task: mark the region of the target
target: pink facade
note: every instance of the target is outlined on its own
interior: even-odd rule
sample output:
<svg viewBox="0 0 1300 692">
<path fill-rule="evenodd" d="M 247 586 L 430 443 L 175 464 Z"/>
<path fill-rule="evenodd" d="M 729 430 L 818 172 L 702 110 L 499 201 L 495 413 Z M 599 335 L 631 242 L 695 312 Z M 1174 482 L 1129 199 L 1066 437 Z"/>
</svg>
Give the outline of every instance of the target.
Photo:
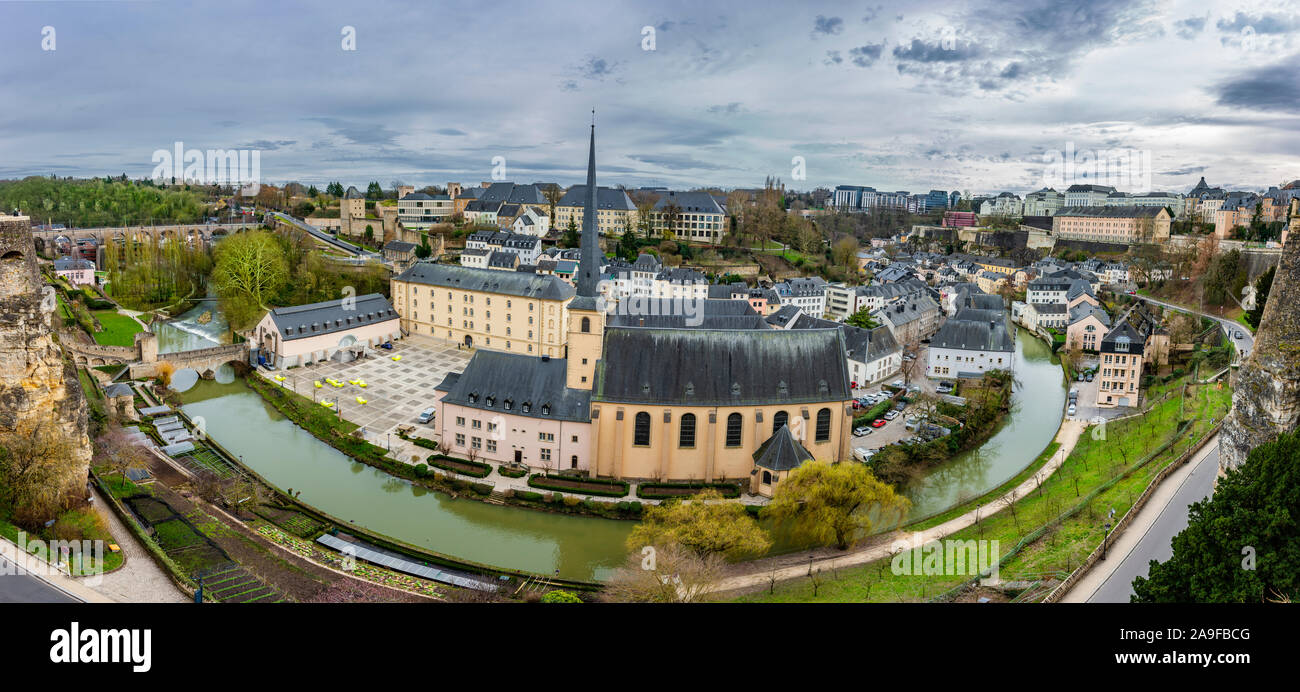
<svg viewBox="0 0 1300 692">
<path fill-rule="evenodd" d="M 82 285 L 94 285 L 95 281 L 94 268 L 78 268 L 80 269 L 61 270 L 57 270 L 56 274 L 70 282 L 73 286 Z"/>
<path fill-rule="evenodd" d="M 493 463 L 517 462 L 539 469 L 555 471 L 574 470 L 588 471 L 591 467 L 591 424 L 587 421 L 556 420 L 475 408 L 442 402 L 445 392 L 436 392 L 437 415 L 433 426 L 453 457 L 469 458 L 472 448 L 476 460 Z"/>
</svg>

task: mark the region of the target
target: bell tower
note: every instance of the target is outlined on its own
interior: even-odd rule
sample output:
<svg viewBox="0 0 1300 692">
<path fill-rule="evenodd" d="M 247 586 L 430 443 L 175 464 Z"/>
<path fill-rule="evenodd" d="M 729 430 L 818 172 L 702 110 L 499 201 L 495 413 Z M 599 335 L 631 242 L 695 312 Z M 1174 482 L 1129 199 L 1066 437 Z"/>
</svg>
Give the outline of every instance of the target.
<svg viewBox="0 0 1300 692">
<path fill-rule="evenodd" d="M 603 256 L 598 239 L 595 168 L 594 109 L 589 148 L 589 161 L 585 194 L 583 227 L 581 237 L 581 255 L 577 271 L 576 296 L 567 307 L 567 386 L 576 389 L 592 390 L 594 380 L 595 367 L 602 354 L 605 319 L 602 300 L 598 299 L 601 267 Z"/>
</svg>

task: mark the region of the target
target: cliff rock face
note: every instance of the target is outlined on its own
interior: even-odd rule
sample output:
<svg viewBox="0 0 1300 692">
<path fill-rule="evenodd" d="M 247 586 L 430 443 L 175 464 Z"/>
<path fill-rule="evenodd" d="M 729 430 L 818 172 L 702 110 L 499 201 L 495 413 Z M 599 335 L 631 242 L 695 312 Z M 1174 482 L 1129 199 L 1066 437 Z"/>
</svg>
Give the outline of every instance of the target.
<svg viewBox="0 0 1300 692">
<path fill-rule="evenodd" d="M 1293 233 L 1284 247 L 1251 354 L 1236 376 L 1233 397 L 1233 407 L 1225 422 L 1220 438 L 1220 467 L 1224 470 L 1238 466 L 1244 462 L 1250 450 L 1283 432 L 1295 429 L 1300 421 L 1300 239 Z"/>
<path fill-rule="evenodd" d="M 54 342 L 52 325 L 54 298 L 43 301 L 34 245 L 27 216 L 0 215 L 0 436 L 31 435 L 35 430 L 42 429 L 61 435 L 69 442 L 68 448 L 75 459 L 74 471 L 66 480 L 67 491 L 80 490 L 86 481 L 92 450 L 88 434 L 88 418 L 85 398 L 75 371 L 63 358 L 59 346 Z"/>
</svg>

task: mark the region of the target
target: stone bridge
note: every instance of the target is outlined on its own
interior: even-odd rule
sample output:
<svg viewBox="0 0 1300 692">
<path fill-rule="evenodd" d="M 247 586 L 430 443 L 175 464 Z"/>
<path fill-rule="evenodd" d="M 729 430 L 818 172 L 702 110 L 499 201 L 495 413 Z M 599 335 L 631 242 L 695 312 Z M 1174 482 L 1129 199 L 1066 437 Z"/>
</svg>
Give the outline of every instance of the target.
<svg viewBox="0 0 1300 692">
<path fill-rule="evenodd" d="M 244 229 L 257 227 L 258 223 L 247 223 L 205 224 L 187 224 L 167 225 L 60 229 L 54 230 L 45 229 L 32 231 L 32 236 L 43 239 L 47 245 L 59 237 L 67 238 L 74 242 L 84 239 L 94 239 L 101 245 L 112 238 L 123 239 L 130 237 L 156 236 L 161 239 L 172 238 L 189 238 L 196 237 L 208 243 L 214 236 L 218 237 Z"/>
<path fill-rule="evenodd" d="M 161 363 L 169 363 L 177 370 L 189 368 L 197 371 L 202 378 L 210 379 L 217 368 L 226 363 L 234 361 L 248 362 L 250 345 L 246 342 L 173 353 L 157 353 L 157 336 L 150 332 L 140 332 L 136 337 L 134 347 L 109 346 L 83 343 L 65 337 L 62 341 L 78 366 L 93 367 L 101 365 L 129 365 L 131 378 L 156 377 Z"/>
</svg>

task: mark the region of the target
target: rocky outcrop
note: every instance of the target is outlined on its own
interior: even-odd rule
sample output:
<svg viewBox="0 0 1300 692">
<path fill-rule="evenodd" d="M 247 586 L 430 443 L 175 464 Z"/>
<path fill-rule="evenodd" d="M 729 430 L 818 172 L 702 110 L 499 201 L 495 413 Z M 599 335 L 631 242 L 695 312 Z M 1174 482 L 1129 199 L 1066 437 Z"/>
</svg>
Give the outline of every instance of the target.
<svg viewBox="0 0 1300 692">
<path fill-rule="evenodd" d="M 75 459 L 64 485 L 69 492 L 80 491 L 86 481 L 92 450 L 88 434 L 88 417 L 85 397 L 74 369 L 63 357 L 61 349 L 55 341 L 51 323 L 55 306 L 53 294 L 43 298 L 28 217 L 7 215 L 0 217 L 0 436 L 29 436 L 39 430 L 61 436 L 68 442 L 67 448 Z"/>
<path fill-rule="evenodd" d="M 1235 378 L 1232 410 L 1226 419 L 1220 437 L 1220 465 L 1223 470 L 1239 466 L 1253 448 L 1276 437 L 1280 433 L 1295 429 L 1300 421 L 1300 239 L 1292 235 L 1284 247 L 1251 354 Z"/>
</svg>

